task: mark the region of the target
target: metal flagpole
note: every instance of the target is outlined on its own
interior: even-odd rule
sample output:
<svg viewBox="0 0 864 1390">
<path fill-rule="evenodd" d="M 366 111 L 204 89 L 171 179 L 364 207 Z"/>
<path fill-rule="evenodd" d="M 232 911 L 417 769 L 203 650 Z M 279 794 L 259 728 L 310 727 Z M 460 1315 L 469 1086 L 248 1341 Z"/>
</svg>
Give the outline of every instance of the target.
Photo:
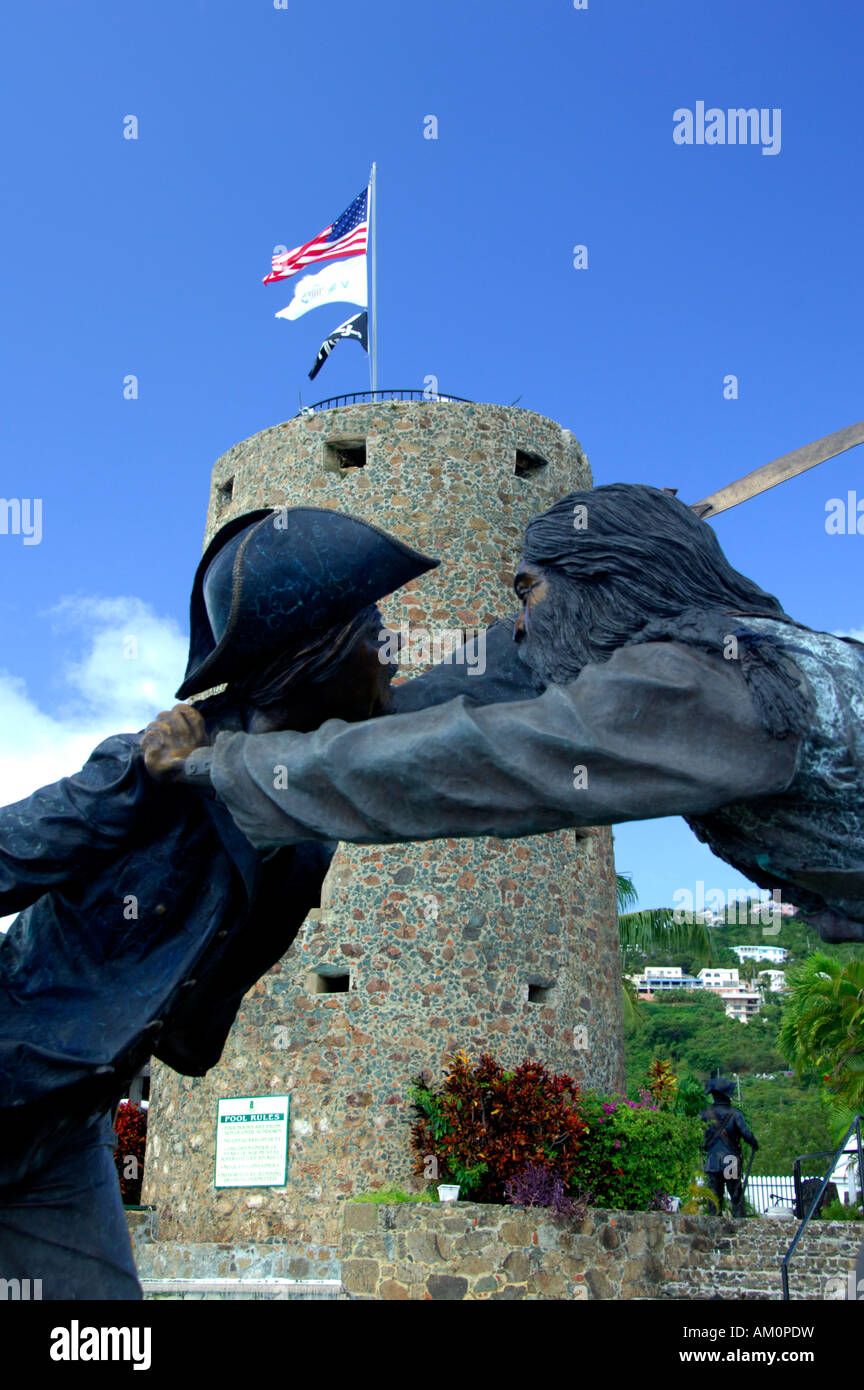
<svg viewBox="0 0 864 1390">
<path fill-rule="evenodd" d="M 371 259 L 371 271 L 369 319 L 370 376 L 373 401 L 377 401 L 378 377 L 377 346 L 377 277 L 376 254 L 377 215 L 376 206 L 376 162 L 372 163 L 369 188 L 369 236 Z"/>
</svg>

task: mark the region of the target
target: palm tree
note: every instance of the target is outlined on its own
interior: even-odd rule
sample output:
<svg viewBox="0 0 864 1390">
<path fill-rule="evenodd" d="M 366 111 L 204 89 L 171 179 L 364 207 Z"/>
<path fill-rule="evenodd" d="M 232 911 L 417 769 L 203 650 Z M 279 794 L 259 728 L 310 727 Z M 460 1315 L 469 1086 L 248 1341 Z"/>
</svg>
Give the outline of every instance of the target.
<svg viewBox="0 0 864 1390">
<path fill-rule="evenodd" d="M 712 957 L 712 940 L 710 932 L 704 921 L 677 922 L 673 908 L 661 908 L 627 912 L 639 899 L 631 875 L 616 872 L 616 889 L 618 912 L 619 940 L 622 951 L 630 948 L 644 953 L 665 947 L 672 951 L 688 951 L 705 964 L 710 964 Z M 629 979 L 622 977 L 623 999 L 623 1020 L 626 1027 L 634 1027 L 639 1013 L 638 993 Z"/>
<path fill-rule="evenodd" d="M 854 1113 L 864 1111 L 864 960 L 854 960 L 842 963 L 816 951 L 809 955 L 789 977 L 791 992 L 785 1001 L 778 1040 L 781 1050 L 799 1074 L 807 1070 L 820 1071 L 838 1109 L 848 1107 Z"/>
<path fill-rule="evenodd" d="M 621 948 L 631 948 L 644 952 L 664 947 L 676 952 L 689 951 L 705 964 L 711 964 L 713 943 L 710 930 L 702 920 L 683 922 L 676 920 L 675 910 L 667 907 L 637 911 L 627 911 L 639 898 L 631 877 L 622 873 L 616 873 L 619 935 Z"/>
</svg>

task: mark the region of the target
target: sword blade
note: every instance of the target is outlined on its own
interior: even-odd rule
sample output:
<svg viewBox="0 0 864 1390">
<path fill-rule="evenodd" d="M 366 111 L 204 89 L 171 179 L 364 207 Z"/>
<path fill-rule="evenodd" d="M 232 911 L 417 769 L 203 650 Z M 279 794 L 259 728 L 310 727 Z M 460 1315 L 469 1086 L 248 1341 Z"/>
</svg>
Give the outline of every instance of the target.
<svg viewBox="0 0 864 1390">
<path fill-rule="evenodd" d="M 864 420 L 769 462 L 691 506 L 703 520 L 731 508 L 835 456 L 864 442 Z"/>
</svg>

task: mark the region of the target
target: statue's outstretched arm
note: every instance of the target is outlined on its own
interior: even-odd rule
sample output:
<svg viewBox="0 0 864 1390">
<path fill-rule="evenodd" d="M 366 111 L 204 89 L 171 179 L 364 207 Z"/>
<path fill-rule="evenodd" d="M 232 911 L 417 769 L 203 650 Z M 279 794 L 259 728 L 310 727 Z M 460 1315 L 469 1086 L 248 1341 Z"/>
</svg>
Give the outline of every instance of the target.
<svg viewBox="0 0 864 1390">
<path fill-rule="evenodd" d="M 45 893 L 119 852 L 161 792 L 146 772 L 135 734 L 114 735 L 99 745 L 79 772 L 35 791 L 30 797 L 0 809 L 0 915 L 20 911 Z"/>
<path fill-rule="evenodd" d="M 440 704 L 463 695 L 479 704 L 519 701 L 532 698 L 544 690 L 545 684 L 520 658 L 518 645 L 513 641 L 514 616 L 499 620 L 472 638 L 426 673 L 393 687 L 393 698 L 387 714 L 406 713 Z"/>
<path fill-rule="evenodd" d="M 607 663 L 590 666 L 570 686 L 552 685 L 534 699 L 480 706 L 462 697 L 431 709 L 355 724 L 332 720 L 313 733 L 219 734 L 204 759 L 212 783 L 248 839 L 258 848 L 316 838 L 372 843 L 468 836 L 510 836 L 673 815 L 704 815 L 730 802 L 778 793 L 789 785 L 796 767 L 798 742 L 772 739 L 759 724 L 745 682 L 735 663 L 674 643 L 650 643 L 618 650 Z"/>
</svg>

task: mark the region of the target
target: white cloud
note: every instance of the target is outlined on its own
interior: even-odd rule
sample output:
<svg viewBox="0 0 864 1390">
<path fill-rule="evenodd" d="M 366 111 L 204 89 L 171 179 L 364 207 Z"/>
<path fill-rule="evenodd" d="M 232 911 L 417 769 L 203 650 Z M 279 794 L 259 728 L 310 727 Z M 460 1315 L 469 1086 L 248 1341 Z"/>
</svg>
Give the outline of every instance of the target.
<svg viewBox="0 0 864 1390">
<path fill-rule="evenodd" d="M 6 805 L 29 796 L 34 790 L 79 770 L 98 743 L 113 733 L 138 731 L 161 711 L 175 704 L 173 692 L 183 679 L 188 641 L 173 620 L 159 616 L 137 597 L 106 599 L 77 597 L 66 599 L 44 616 L 59 644 L 71 645 L 74 654 L 60 667 L 51 711 L 42 708 L 29 692 L 24 678 L 0 669 L 0 802 Z M 0 919 L 2 931 L 13 918 Z"/>
<path fill-rule="evenodd" d="M 841 637 L 850 637 L 860 642 L 864 642 L 864 627 L 856 629 L 835 631 L 833 634 Z"/>
<path fill-rule="evenodd" d="M 69 696 L 69 709 L 90 720 L 93 726 L 137 730 L 158 712 L 174 703 L 173 690 L 180 684 L 185 667 L 188 643 L 173 620 L 158 617 L 143 601 L 132 597 L 112 599 L 68 598 L 50 612 L 56 628 L 67 633 L 79 632 L 83 654 L 67 663 L 64 674 Z"/>
</svg>

